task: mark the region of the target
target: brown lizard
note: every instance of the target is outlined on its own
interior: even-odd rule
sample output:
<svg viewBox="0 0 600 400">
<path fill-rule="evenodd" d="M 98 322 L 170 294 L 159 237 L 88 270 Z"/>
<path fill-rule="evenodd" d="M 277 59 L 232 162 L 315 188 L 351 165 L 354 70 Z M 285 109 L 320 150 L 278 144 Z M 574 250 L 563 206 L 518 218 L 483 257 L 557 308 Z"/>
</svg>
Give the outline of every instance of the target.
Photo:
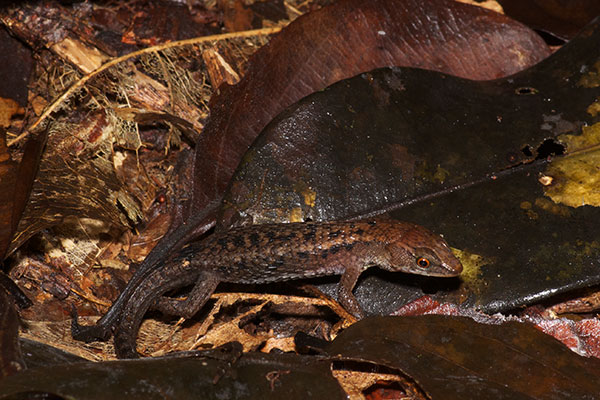
<svg viewBox="0 0 600 400">
<path fill-rule="evenodd" d="M 245 284 L 255 284 L 341 274 L 338 290 L 338 301 L 350 312 L 358 317 L 364 317 L 363 312 L 352 291 L 361 273 L 370 266 L 377 266 L 385 270 L 432 276 L 451 277 L 459 275 L 462 270 L 462 265 L 452 252 L 443 238 L 418 225 L 391 220 L 379 221 L 301 223 L 257 225 L 235 229 L 213 235 L 202 241 L 191 243 L 180 251 L 161 268 L 152 272 L 134 289 L 116 326 L 115 335 L 115 350 L 119 358 L 137 358 L 136 339 L 140 323 L 148 309 L 155 308 L 164 313 L 190 318 L 203 307 L 220 282 L 231 282 Z M 193 284 L 195 284 L 185 301 L 162 297 L 166 292 Z"/>
</svg>

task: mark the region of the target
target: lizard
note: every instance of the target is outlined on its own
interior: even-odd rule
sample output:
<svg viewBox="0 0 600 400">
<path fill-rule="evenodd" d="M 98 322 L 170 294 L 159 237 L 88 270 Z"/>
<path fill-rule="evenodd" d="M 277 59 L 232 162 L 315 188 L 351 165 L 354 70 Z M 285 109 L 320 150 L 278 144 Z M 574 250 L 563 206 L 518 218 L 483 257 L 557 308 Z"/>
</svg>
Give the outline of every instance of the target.
<svg viewBox="0 0 600 400">
<path fill-rule="evenodd" d="M 333 275 L 342 275 L 338 287 L 338 301 L 349 312 L 360 319 L 365 315 L 352 292 L 360 275 L 369 267 L 376 266 L 384 270 L 439 277 L 453 277 L 462 273 L 462 265 L 452 252 L 444 239 L 419 225 L 392 220 L 375 221 L 333 222 L 312 222 L 268 224 L 234 228 L 228 231 L 214 234 L 201 241 L 193 242 L 183 248 L 162 267 L 151 272 L 134 288 L 115 327 L 115 350 L 118 358 L 137 358 L 136 338 L 142 319 L 149 309 L 154 308 L 166 314 L 191 318 L 201 309 L 221 282 L 228 282 L 244 284 L 258 284 Z M 185 300 L 178 300 L 162 296 L 168 291 L 194 285 Z"/>
</svg>

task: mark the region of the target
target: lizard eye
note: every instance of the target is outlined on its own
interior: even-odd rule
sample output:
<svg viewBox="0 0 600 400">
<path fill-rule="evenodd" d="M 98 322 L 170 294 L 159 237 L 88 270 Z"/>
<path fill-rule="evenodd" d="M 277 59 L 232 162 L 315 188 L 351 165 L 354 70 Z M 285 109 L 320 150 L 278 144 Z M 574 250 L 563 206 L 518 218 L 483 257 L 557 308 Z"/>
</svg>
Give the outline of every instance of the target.
<svg viewBox="0 0 600 400">
<path fill-rule="evenodd" d="M 427 258 L 421 257 L 417 259 L 417 263 L 420 267 L 424 268 L 428 268 L 430 266 L 430 262 Z"/>
</svg>

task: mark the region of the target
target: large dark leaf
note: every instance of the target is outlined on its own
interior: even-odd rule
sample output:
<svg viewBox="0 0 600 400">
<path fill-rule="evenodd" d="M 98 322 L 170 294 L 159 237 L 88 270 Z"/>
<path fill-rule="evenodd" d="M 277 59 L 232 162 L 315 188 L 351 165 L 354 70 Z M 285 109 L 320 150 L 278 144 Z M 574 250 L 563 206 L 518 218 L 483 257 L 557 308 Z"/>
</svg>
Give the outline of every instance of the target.
<svg viewBox="0 0 600 400">
<path fill-rule="evenodd" d="M 448 299 L 464 301 L 490 311 L 516 307 L 567 289 L 600 282 L 599 258 L 598 201 L 593 182 L 598 177 L 593 154 L 584 155 L 598 143 L 596 100 L 600 95 L 595 67 L 599 54 L 600 26 L 598 21 L 576 39 L 549 58 L 520 74 L 494 81 L 476 82 L 418 69 L 381 69 L 349 79 L 308 97 L 281 114 L 258 138 L 237 171 L 225 200 L 224 227 L 242 218 L 253 222 L 340 219 L 358 215 L 372 215 L 385 210 L 399 209 L 393 216 L 422 224 L 444 235 L 450 244 L 465 251 L 463 259 L 466 267 L 461 291 L 455 291 Z M 365 306 L 373 311 L 388 311 L 400 303 L 397 289 L 374 286 L 367 293 L 373 292 L 371 304 Z M 562 141 L 575 155 L 553 162 L 541 181 L 537 181 L 545 166 L 538 162 L 515 167 L 565 148 L 556 142 Z M 412 278 L 403 301 L 423 294 L 413 286 L 437 290 L 433 280 Z M 445 281 L 452 289 L 456 282 Z"/>
<path fill-rule="evenodd" d="M 0 400 L 11 394 L 33 392 L 49 392 L 69 398 L 90 399 L 126 398 L 131 399 L 180 399 L 200 397 L 204 399 L 325 399 L 342 399 L 346 398 L 337 382 L 331 375 L 329 362 L 291 355 L 274 355 L 258 354 L 244 355 L 239 359 L 225 360 L 199 356 L 180 358 L 150 359 L 96 363 L 80 363 L 32 369 L 4 380 L 0 386 Z"/>
<path fill-rule="evenodd" d="M 328 350 L 329 354 L 368 361 L 398 369 L 414 379 L 433 400 L 472 399 L 597 399 L 600 392 L 600 361 L 579 356 L 569 350 L 558 341 L 527 324 L 511 322 L 500 325 L 479 324 L 468 318 L 436 316 L 414 317 L 384 317 L 370 318 L 353 325 L 338 336 Z"/>
<path fill-rule="evenodd" d="M 67 364 L 85 362 L 89 361 L 72 353 L 70 353 L 40 342 L 21 338 L 19 342 L 23 352 L 23 359 L 28 368 L 58 367 Z"/>
</svg>

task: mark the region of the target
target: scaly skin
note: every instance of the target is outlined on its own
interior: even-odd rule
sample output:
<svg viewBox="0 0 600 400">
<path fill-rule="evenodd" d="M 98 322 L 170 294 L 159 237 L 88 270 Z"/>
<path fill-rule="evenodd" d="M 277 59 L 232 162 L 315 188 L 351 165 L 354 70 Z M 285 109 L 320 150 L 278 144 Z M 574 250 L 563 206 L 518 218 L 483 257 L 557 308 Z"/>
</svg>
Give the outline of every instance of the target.
<svg viewBox="0 0 600 400">
<path fill-rule="evenodd" d="M 150 273 L 134 290 L 127 302 L 125 310 L 116 326 L 115 337 L 115 350 L 119 358 L 132 358 L 138 356 L 135 347 L 137 333 L 144 314 L 152 307 L 166 313 L 189 318 L 201 309 L 220 282 L 255 284 L 332 275 L 342 275 L 338 288 L 338 300 L 350 312 L 360 318 L 364 315 L 352 292 L 358 278 L 367 267 L 377 266 L 385 270 L 432 276 L 451 277 L 459 275 L 463 267 L 441 237 L 416 224 L 390 220 L 380 221 L 301 223 L 258 225 L 234 229 L 188 245 L 163 267 Z M 186 300 L 181 301 L 160 297 L 167 291 L 196 283 Z"/>
</svg>

